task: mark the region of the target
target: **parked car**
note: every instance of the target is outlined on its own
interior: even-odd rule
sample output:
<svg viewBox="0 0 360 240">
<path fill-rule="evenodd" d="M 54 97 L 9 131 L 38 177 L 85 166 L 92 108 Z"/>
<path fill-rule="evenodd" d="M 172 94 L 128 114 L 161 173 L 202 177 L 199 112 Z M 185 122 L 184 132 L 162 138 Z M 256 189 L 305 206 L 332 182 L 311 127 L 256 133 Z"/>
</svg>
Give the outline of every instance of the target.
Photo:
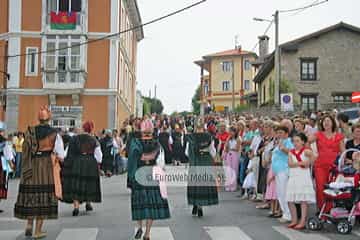
<svg viewBox="0 0 360 240">
<path fill-rule="evenodd" d="M 351 108 L 340 111 L 339 113 L 342 113 L 348 116 L 349 117 L 349 121 L 351 124 L 355 124 L 359 122 L 360 120 L 360 107 L 354 107 L 356 108 Z"/>
</svg>

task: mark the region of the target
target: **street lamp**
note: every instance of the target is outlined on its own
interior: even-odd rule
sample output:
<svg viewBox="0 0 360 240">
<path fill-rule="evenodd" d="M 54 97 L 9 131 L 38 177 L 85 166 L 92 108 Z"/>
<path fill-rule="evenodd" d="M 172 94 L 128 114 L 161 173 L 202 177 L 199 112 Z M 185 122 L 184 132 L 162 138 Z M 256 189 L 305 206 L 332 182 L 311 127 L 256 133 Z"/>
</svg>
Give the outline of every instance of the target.
<svg viewBox="0 0 360 240">
<path fill-rule="evenodd" d="M 265 22 L 275 23 L 275 74 L 274 93 L 274 101 L 275 105 L 279 105 L 280 101 L 280 56 L 279 37 L 279 11 L 276 11 L 274 15 L 273 14 L 274 19 L 272 20 L 265 19 L 259 18 L 253 18 L 254 21 Z"/>
</svg>

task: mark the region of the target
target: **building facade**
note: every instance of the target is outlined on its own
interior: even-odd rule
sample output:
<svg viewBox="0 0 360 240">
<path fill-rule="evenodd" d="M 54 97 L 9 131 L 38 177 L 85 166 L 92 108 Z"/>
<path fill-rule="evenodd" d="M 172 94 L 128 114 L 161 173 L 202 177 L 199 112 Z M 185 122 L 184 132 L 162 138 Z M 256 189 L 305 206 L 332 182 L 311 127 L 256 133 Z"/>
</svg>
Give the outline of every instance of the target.
<svg viewBox="0 0 360 240">
<path fill-rule="evenodd" d="M 83 121 L 94 120 L 97 129 L 110 128 L 118 128 L 122 120 L 135 113 L 136 97 L 136 79 L 137 45 L 143 38 L 143 32 L 142 28 L 119 35 L 117 33 L 141 24 L 141 19 L 136 0 L 106 0 L 102 1 L 90 0 L 0 0 L 0 70 L 9 74 L 10 78 L 0 77 L 2 86 L 1 116 L 6 122 L 10 131 L 22 130 L 26 129 L 28 125 L 36 123 L 36 111 L 43 105 L 50 105 L 53 113 L 52 126 L 64 128 L 79 127 Z"/>
<path fill-rule="evenodd" d="M 307 111 L 311 111 L 321 109 L 342 108 L 347 106 L 351 106 L 351 96 L 352 92 L 360 90 L 360 69 L 359 65 L 360 57 L 360 28 L 342 22 L 337 24 L 281 45 L 281 84 L 280 88 L 283 88 L 283 93 L 292 92 L 294 96 L 294 102 L 300 110 Z M 258 98 L 259 106 L 270 104 L 273 100 L 274 66 L 274 55 L 271 54 L 260 68 L 254 80 L 258 87 Z"/>
<path fill-rule="evenodd" d="M 255 90 L 255 85 L 252 80 L 255 74 L 255 71 L 251 64 L 257 57 L 256 53 L 242 50 L 240 47 L 235 49 L 204 56 L 201 60 L 195 62 L 201 69 L 201 109 L 203 110 L 210 107 L 217 112 L 223 112 L 232 111 L 233 99 L 233 95 L 235 100 L 235 107 L 244 104 L 242 97 L 247 94 Z"/>
</svg>

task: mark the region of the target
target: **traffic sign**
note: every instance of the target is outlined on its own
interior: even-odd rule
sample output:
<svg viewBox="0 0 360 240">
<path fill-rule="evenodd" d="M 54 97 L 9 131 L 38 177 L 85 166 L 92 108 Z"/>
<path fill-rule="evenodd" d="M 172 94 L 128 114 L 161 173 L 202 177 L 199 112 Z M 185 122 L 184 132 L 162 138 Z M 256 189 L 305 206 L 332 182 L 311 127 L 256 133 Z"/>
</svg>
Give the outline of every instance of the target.
<svg viewBox="0 0 360 240">
<path fill-rule="evenodd" d="M 352 95 L 352 100 L 351 98 L 352 102 L 353 103 L 360 103 L 360 92 L 353 92 Z"/>
</svg>

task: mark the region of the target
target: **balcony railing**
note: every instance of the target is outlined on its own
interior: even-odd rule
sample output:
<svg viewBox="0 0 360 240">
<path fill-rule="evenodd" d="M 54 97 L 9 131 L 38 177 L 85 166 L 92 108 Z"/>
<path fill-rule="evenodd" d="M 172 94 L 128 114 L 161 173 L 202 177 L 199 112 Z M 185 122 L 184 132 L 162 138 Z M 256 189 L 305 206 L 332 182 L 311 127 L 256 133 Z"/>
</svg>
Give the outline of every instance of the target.
<svg viewBox="0 0 360 240">
<path fill-rule="evenodd" d="M 70 90 L 71 89 L 84 89 L 85 77 L 86 74 L 83 72 L 45 72 L 44 75 L 43 80 L 43 88 L 48 89 Z"/>
</svg>

